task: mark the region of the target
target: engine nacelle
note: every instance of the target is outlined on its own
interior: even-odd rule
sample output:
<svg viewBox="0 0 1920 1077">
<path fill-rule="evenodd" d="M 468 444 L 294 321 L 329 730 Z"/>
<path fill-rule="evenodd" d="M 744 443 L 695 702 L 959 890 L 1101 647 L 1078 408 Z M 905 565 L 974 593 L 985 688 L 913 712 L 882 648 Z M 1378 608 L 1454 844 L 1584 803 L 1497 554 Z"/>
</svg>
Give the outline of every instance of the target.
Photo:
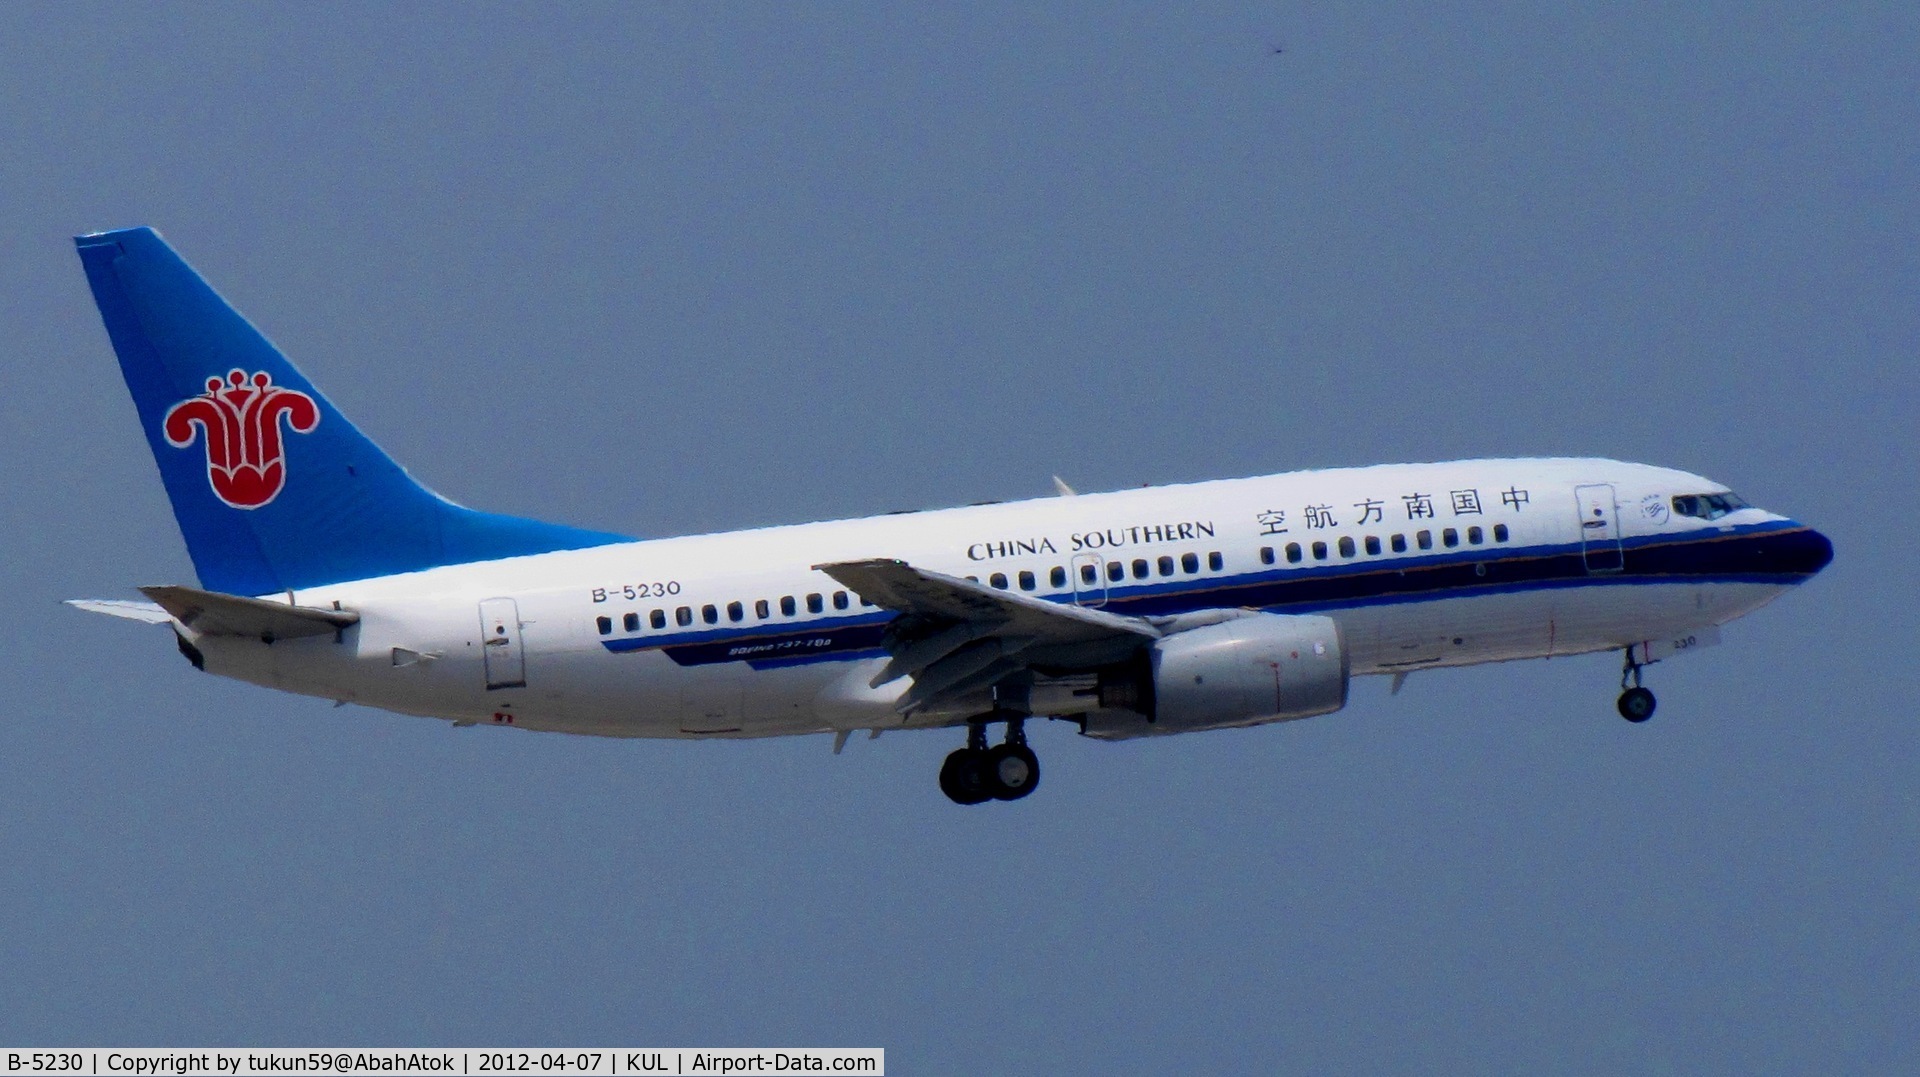
<svg viewBox="0 0 1920 1077">
<path fill-rule="evenodd" d="M 1349 658 L 1337 623 L 1326 616 L 1249 613 L 1226 621 L 1176 633 L 1158 641 L 1135 662 L 1103 673 L 1099 685 L 1102 710 L 1083 716 L 1084 731 L 1088 736 L 1116 739 L 1248 726 L 1331 713 L 1346 705 L 1349 682 Z"/>
</svg>

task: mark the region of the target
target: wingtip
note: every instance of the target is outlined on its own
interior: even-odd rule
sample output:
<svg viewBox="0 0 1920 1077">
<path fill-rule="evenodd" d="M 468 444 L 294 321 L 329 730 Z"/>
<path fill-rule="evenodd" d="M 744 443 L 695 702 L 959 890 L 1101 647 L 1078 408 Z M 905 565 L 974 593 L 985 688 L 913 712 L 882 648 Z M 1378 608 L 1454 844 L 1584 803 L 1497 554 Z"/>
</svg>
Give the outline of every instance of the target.
<svg viewBox="0 0 1920 1077">
<path fill-rule="evenodd" d="M 811 570 L 832 573 L 834 569 L 903 565 L 907 563 L 899 559 L 891 558 L 870 558 L 856 560 L 819 563 L 811 566 Z"/>
</svg>

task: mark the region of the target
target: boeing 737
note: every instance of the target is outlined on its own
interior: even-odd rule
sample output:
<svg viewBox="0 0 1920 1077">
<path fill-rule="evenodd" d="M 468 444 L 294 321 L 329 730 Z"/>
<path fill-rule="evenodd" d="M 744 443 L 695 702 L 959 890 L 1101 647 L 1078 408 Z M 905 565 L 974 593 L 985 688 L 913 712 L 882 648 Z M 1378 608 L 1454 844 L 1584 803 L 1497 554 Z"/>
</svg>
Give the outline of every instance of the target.
<svg viewBox="0 0 1920 1077">
<path fill-rule="evenodd" d="M 1679 470 L 1596 458 L 1492 459 L 1321 470 L 1132 490 L 1044 499 L 651 540 L 474 511 L 428 491 L 362 433 L 150 228 L 78 236 L 77 250 L 194 565 L 199 585 L 141 587 L 149 601 L 75 600 L 84 609 L 166 626 L 194 668 L 280 690 L 454 722 L 615 737 L 734 738 L 833 733 L 837 752 L 852 732 L 942 728 L 965 731 L 939 772 L 940 789 L 961 805 L 1025 797 L 1041 772 L 1025 730 L 1029 718 L 1065 719 L 1090 738 L 1121 739 L 1260 725 L 1340 711 L 1354 676 L 1392 676 L 1394 691 L 1411 671 L 1612 650 L 1623 657 L 1618 713 L 1640 723 L 1655 712 L 1645 666 L 1720 640 L 1720 628 L 1819 573 L 1833 552 L 1819 531 L 1747 503 L 1719 483 Z"/>
</svg>

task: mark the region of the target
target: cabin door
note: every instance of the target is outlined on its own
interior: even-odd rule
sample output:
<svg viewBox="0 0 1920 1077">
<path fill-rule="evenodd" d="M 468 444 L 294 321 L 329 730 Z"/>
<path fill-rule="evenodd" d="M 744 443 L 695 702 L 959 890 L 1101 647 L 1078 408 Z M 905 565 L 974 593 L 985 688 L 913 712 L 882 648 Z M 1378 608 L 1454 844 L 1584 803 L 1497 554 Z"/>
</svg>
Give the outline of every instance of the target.
<svg viewBox="0 0 1920 1077">
<path fill-rule="evenodd" d="M 486 686 L 489 690 L 525 686 L 525 662 L 521 628 L 515 600 L 510 598 L 495 598 L 481 601 L 480 613 Z"/>
<path fill-rule="evenodd" d="M 1609 484 L 1579 485 L 1575 490 L 1579 514 L 1581 541 L 1586 570 L 1591 574 L 1617 572 L 1624 568 L 1618 510 L 1613 486 Z"/>
</svg>

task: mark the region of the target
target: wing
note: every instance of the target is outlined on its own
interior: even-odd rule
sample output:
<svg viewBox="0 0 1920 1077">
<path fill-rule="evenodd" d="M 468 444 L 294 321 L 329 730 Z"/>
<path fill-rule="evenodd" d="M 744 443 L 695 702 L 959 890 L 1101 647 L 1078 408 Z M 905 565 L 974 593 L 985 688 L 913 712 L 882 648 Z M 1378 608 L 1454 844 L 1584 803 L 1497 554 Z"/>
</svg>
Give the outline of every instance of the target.
<svg viewBox="0 0 1920 1077">
<path fill-rule="evenodd" d="M 896 706 L 903 715 L 938 703 L 950 703 L 1032 670 L 1089 669 L 1121 660 L 1163 635 L 1147 621 L 1074 605 L 1057 603 L 914 567 L 899 560 L 875 559 L 813 566 L 876 605 L 902 614 L 888 629 L 885 645 L 891 660 L 870 682 L 873 688 L 907 676 L 914 682 Z"/>
</svg>

